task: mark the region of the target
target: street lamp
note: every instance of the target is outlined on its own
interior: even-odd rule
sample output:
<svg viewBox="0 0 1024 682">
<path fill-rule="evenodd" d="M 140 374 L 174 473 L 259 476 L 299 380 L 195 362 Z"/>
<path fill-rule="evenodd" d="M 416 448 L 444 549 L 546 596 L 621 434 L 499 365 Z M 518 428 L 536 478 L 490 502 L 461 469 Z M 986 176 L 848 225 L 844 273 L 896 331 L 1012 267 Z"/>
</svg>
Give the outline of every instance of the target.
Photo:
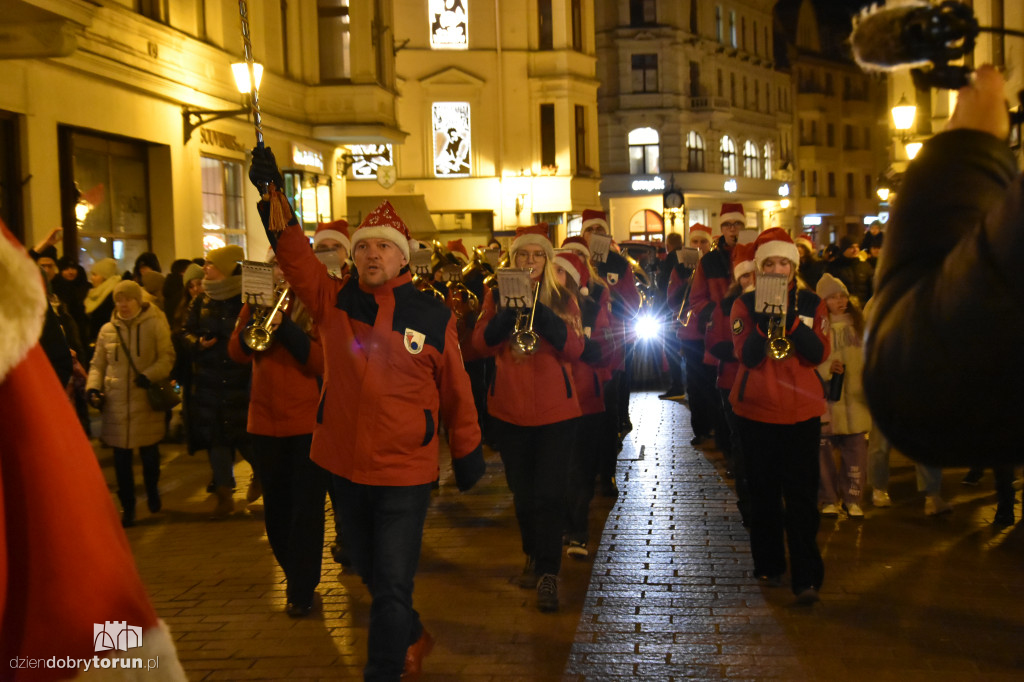
<svg viewBox="0 0 1024 682">
<path fill-rule="evenodd" d="M 184 106 L 182 110 L 184 129 L 184 143 L 188 143 L 194 130 L 210 122 L 228 117 L 247 114 L 252 110 L 247 105 L 236 109 L 224 110 L 218 110 L 200 109 Z M 255 87 L 251 85 L 249 74 L 249 65 L 243 62 L 231 64 L 236 87 L 241 95 L 249 95 L 260 87 L 263 71 L 263 65 L 258 63 L 252 63 L 252 70 Z"/>
<path fill-rule="evenodd" d="M 899 134 L 900 140 L 904 146 L 908 159 L 913 160 L 923 144 L 919 142 L 907 142 L 910 138 L 910 130 L 913 126 L 916 115 L 916 106 L 910 103 L 906 100 L 905 95 L 901 95 L 900 100 L 891 110 L 894 127 Z"/>
</svg>

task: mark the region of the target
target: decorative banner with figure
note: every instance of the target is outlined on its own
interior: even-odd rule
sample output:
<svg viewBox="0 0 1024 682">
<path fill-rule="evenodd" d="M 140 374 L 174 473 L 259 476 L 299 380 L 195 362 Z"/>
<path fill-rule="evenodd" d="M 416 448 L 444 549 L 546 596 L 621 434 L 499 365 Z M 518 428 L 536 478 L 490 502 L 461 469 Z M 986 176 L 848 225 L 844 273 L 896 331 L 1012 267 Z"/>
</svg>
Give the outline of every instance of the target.
<svg viewBox="0 0 1024 682">
<path fill-rule="evenodd" d="M 468 18 L 464 0 L 429 0 L 429 16 L 431 21 L 430 32 L 430 46 L 435 49 L 468 49 Z"/>
<path fill-rule="evenodd" d="M 470 154 L 471 148 L 470 123 L 470 105 L 466 102 L 435 102 L 432 106 L 434 169 L 435 177 L 465 177 L 470 175 Z"/>
</svg>

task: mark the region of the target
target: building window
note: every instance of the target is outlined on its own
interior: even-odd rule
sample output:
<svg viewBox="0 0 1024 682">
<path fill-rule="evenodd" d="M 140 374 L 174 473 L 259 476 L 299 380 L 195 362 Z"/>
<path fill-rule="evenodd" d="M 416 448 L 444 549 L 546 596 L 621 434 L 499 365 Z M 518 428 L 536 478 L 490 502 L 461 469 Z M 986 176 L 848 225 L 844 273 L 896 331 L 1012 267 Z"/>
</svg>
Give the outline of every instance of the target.
<svg viewBox="0 0 1024 682">
<path fill-rule="evenodd" d="M 869 174 L 864 174 L 864 193 L 865 198 L 870 199 L 874 196 L 874 184 L 872 181 L 872 176 Z"/>
<path fill-rule="evenodd" d="M 657 23 L 656 0 L 630 0 L 629 6 L 630 12 L 630 24 L 633 26 L 652 25 Z"/>
<path fill-rule="evenodd" d="M 755 111 L 760 111 L 760 85 L 759 81 L 755 80 L 753 84 L 754 88 L 754 98 L 753 107 Z"/>
<path fill-rule="evenodd" d="M 871 131 L 870 127 L 865 126 L 863 129 L 863 140 L 864 142 L 863 149 L 871 149 Z"/>
<path fill-rule="evenodd" d="M 724 82 L 723 73 L 721 69 L 717 69 L 717 97 L 724 97 Z"/>
<path fill-rule="evenodd" d="M 773 176 L 774 157 L 772 144 L 770 142 L 765 144 L 763 148 L 764 178 L 770 180 Z"/>
<path fill-rule="evenodd" d="M 635 93 L 658 92 L 658 54 L 635 54 L 631 56 L 632 72 L 632 91 Z"/>
<path fill-rule="evenodd" d="M 691 97 L 697 97 L 701 96 L 701 75 L 699 62 L 691 61 L 689 63 L 689 89 Z"/>
<path fill-rule="evenodd" d="M 691 34 L 698 34 L 699 30 L 698 13 L 698 3 L 694 0 L 690 2 L 689 25 L 689 30 Z"/>
<path fill-rule="evenodd" d="M 660 138 L 658 132 L 651 128 L 638 128 L 629 132 L 628 137 L 630 170 L 630 174 L 637 175 L 646 174 L 651 175 L 659 173 Z"/>
<path fill-rule="evenodd" d="M 705 172 L 705 144 L 703 138 L 695 131 L 690 131 L 687 136 L 686 140 L 687 148 L 687 168 L 688 172 Z"/>
<path fill-rule="evenodd" d="M 855 181 L 853 173 L 846 173 L 847 187 L 847 197 L 852 200 L 856 198 L 855 195 Z"/>
<path fill-rule="evenodd" d="M 844 149 L 851 150 L 856 149 L 854 138 L 854 129 L 852 125 L 846 124 L 844 127 Z"/>
<path fill-rule="evenodd" d="M 722 172 L 723 175 L 736 175 L 736 156 L 737 152 L 735 143 L 729 136 L 722 136 L 720 144 L 720 148 Z"/>
<path fill-rule="evenodd" d="M 468 49 L 468 19 L 466 3 L 462 0 L 429 0 L 430 44 L 432 49 Z"/>
<path fill-rule="evenodd" d="M 827 172 L 827 183 L 828 197 L 835 197 L 836 195 L 835 175 L 834 172 Z"/>
<path fill-rule="evenodd" d="M 574 108 L 575 154 L 577 172 L 586 171 L 591 170 L 588 164 L 587 143 L 586 107 L 577 104 Z"/>
<path fill-rule="evenodd" d="M 811 144 L 816 145 L 818 144 L 819 140 L 817 133 L 818 133 L 817 121 L 813 120 L 810 123 L 810 134 Z"/>
<path fill-rule="evenodd" d="M 468 102 L 434 102 L 432 107 L 433 152 L 434 158 L 434 175 L 438 177 L 465 177 L 470 175 L 471 129 L 470 106 Z"/>
<path fill-rule="evenodd" d="M 348 145 L 348 153 L 354 158 L 351 167 L 351 171 L 353 179 L 376 179 L 379 167 L 394 166 L 393 149 L 391 144 L 368 144 L 364 145 Z"/>
<path fill-rule="evenodd" d="M 736 77 L 734 73 L 730 73 L 730 102 L 731 106 L 736 107 L 737 103 L 736 82 Z"/>
<path fill-rule="evenodd" d="M 746 51 L 747 47 L 746 30 L 746 21 L 745 17 L 741 17 L 740 22 L 740 46 L 742 50 Z"/>
<path fill-rule="evenodd" d="M 201 156 L 201 173 L 203 220 L 203 247 L 205 252 L 231 244 L 245 248 L 245 236 L 243 182 L 244 175 L 241 163 L 207 156 Z"/>
<path fill-rule="evenodd" d="M 571 17 L 572 39 L 572 46 L 575 51 L 581 52 L 584 50 L 583 41 L 583 13 L 581 0 L 571 0 Z"/>
<path fill-rule="evenodd" d="M 550 103 L 540 104 L 541 166 L 552 167 L 556 165 L 556 144 L 555 115 L 554 104 Z"/>
<path fill-rule="evenodd" d="M 749 109 L 748 84 L 747 78 L 745 75 L 742 80 L 742 89 L 743 109 Z"/>
<path fill-rule="evenodd" d="M 331 180 L 329 175 L 313 173 L 306 171 L 286 171 L 282 173 L 285 184 L 285 194 L 288 198 L 289 202 L 294 208 L 297 218 L 306 233 L 311 236 L 319 222 L 330 222 L 332 218 Z"/>
<path fill-rule="evenodd" d="M 806 182 L 806 173 L 803 169 L 799 172 L 800 182 L 800 190 L 801 196 L 805 197 L 809 195 L 809 191 L 808 186 Z"/>
<path fill-rule="evenodd" d="M 164 0 L 138 0 L 138 11 L 141 15 L 158 22 L 166 23 L 166 9 Z"/>
<path fill-rule="evenodd" d="M 540 50 L 553 50 L 553 31 L 552 0 L 538 0 L 538 34 L 539 38 L 538 45 Z"/>
<path fill-rule="evenodd" d="M 730 9 L 729 14 L 729 29 L 730 43 L 731 47 L 735 48 L 738 46 L 737 39 L 737 35 L 736 12 Z"/>
<path fill-rule="evenodd" d="M 759 54 L 758 33 L 758 25 L 756 21 L 754 21 L 752 30 L 753 50 L 755 56 Z"/>
<path fill-rule="evenodd" d="M 758 145 L 749 140 L 744 143 L 743 160 L 743 176 L 753 178 L 761 178 L 761 162 Z"/>
<path fill-rule="evenodd" d="M 318 34 L 320 79 L 320 83 L 333 83 L 351 80 L 349 0 L 317 0 L 318 18 Z"/>
<path fill-rule="evenodd" d="M 715 33 L 717 42 L 721 44 L 724 43 L 723 22 L 722 9 L 721 5 L 716 5 L 715 10 Z"/>
<path fill-rule="evenodd" d="M 826 147 L 835 147 L 835 131 L 833 123 L 826 123 Z"/>
<path fill-rule="evenodd" d="M 811 185 L 810 190 L 811 196 L 818 196 L 818 172 L 816 171 L 812 171 L 811 178 Z"/>
</svg>

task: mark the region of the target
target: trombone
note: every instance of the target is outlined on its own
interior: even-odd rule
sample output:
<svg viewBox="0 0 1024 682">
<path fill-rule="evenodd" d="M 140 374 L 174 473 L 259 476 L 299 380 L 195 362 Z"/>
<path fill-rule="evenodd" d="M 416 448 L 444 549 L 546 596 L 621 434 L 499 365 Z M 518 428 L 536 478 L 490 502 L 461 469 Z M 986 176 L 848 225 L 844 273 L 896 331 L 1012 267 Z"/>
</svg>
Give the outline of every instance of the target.
<svg viewBox="0 0 1024 682">
<path fill-rule="evenodd" d="M 290 291 L 290 287 L 286 284 L 278 287 L 278 296 L 275 304 L 268 314 L 266 306 L 254 306 L 252 314 L 254 323 L 245 329 L 241 337 L 243 343 L 253 351 L 260 352 L 267 350 L 273 344 L 273 331 L 272 322 L 278 312 L 285 309 Z"/>
</svg>

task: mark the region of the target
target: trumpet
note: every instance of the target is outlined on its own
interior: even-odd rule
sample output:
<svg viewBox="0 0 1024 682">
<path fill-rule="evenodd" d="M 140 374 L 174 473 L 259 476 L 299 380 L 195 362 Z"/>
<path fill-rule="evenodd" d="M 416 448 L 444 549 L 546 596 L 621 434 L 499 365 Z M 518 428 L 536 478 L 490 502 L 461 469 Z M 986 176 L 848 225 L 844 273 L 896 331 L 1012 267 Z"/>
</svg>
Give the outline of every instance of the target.
<svg viewBox="0 0 1024 682">
<path fill-rule="evenodd" d="M 790 339 L 785 336 L 784 322 L 781 316 L 776 315 L 772 315 L 769 320 L 768 329 L 768 336 L 766 344 L 766 353 L 776 360 L 784 360 L 791 354 L 792 346 Z"/>
<path fill-rule="evenodd" d="M 241 337 L 243 343 L 254 351 L 261 352 L 266 350 L 273 344 L 273 331 L 272 322 L 278 312 L 284 310 L 290 291 L 290 287 L 285 285 L 278 288 L 278 296 L 275 304 L 268 314 L 266 306 L 254 306 L 252 314 L 254 324 L 244 330 Z"/>
<path fill-rule="evenodd" d="M 541 284 L 537 283 L 534 287 L 533 301 L 528 317 L 524 309 L 519 311 L 511 337 L 510 342 L 513 352 L 522 355 L 532 355 L 537 351 L 539 343 L 539 337 L 533 329 L 533 323 Z M 527 316 L 529 321 L 524 326 Z"/>
</svg>

